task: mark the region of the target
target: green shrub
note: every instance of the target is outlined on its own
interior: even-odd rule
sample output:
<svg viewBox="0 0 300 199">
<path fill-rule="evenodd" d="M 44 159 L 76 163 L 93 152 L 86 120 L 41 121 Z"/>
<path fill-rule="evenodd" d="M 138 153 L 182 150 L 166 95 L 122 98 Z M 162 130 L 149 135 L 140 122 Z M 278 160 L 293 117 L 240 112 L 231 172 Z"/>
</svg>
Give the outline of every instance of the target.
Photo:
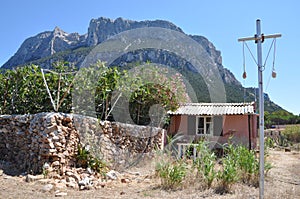
<svg viewBox="0 0 300 199">
<path fill-rule="evenodd" d="M 220 184 L 217 190 L 217 192 L 224 193 L 225 191 L 225 193 L 229 192 L 232 185 L 233 184 L 239 180 L 238 171 L 236 165 L 236 159 L 231 155 L 229 154 L 222 158 L 223 169 L 218 171 L 217 176 L 217 178 Z"/>
<path fill-rule="evenodd" d="M 259 162 L 255 155 L 254 151 L 250 150 L 244 146 L 235 146 L 230 144 L 224 149 L 225 155 L 221 160 L 224 168 L 218 171 L 217 177 L 220 183 L 219 190 L 221 192 L 229 192 L 232 184 L 236 182 L 241 180 L 243 182 L 254 186 L 258 186 L 259 166 Z"/>
<path fill-rule="evenodd" d="M 196 167 L 198 173 L 205 181 L 207 188 L 210 188 L 213 182 L 216 177 L 215 165 L 216 163 L 216 157 L 215 153 L 211 151 L 208 147 L 208 143 L 204 141 L 200 141 L 198 144 L 197 148 L 197 152 L 198 156 L 194 162 L 194 167 Z"/>
<path fill-rule="evenodd" d="M 237 161 L 237 165 L 240 171 L 240 177 L 243 182 L 248 183 L 253 183 L 253 185 L 257 185 L 258 182 L 255 181 L 258 179 L 259 171 L 259 161 L 256 159 L 254 151 L 250 150 L 243 146 L 238 146 L 240 147 L 237 147 L 238 158 Z"/>
<path fill-rule="evenodd" d="M 282 134 L 283 134 L 284 137 L 286 137 L 287 141 L 294 143 L 300 143 L 300 126 L 298 125 L 289 125 L 291 126 L 286 126 L 286 127 Z"/>
<path fill-rule="evenodd" d="M 198 182 L 205 184 L 204 188 L 210 188 L 217 184 L 216 191 L 221 194 L 230 192 L 232 185 L 237 182 L 241 182 L 257 187 L 259 183 L 259 162 L 254 151 L 244 146 L 235 146 L 231 144 L 224 146 L 224 154 L 219 160 L 213 151 L 209 147 L 209 143 L 205 141 L 200 141 L 196 147 L 197 157 L 193 162 L 192 167 L 190 167 L 191 159 L 173 160 L 171 153 L 166 154 L 161 161 L 161 162 L 156 165 L 156 173 L 161 180 L 162 187 L 166 189 L 173 189 L 182 184 L 183 180 L 187 183 L 190 179 L 189 176 L 191 176 L 191 182 Z M 265 176 L 272 167 L 272 166 L 266 159 L 268 154 L 266 149 L 265 158 Z M 197 172 L 195 176 L 195 171 Z M 213 182 L 217 181 L 217 183 Z"/>
<path fill-rule="evenodd" d="M 164 189 L 174 189 L 179 187 L 182 183 L 187 173 L 187 169 L 186 165 L 183 161 L 179 160 L 171 162 L 172 161 L 168 161 L 156 164 L 156 172 L 158 176 L 161 180 L 161 184 Z"/>
<path fill-rule="evenodd" d="M 78 152 L 76 158 L 77 162 L 77 166 L 84 168 L 88 168 L 88 167 L 97 172 L 101 174 L 103 174 L 108 170 L 108 166 L 106 164 L 103 160 L 93 156 L 87 148 L 80 145 L 78 145 Z"/>
<path fill-rule="evenodd" d="M 101 159 L 93 157 L 90 157 L 88 163 L 88 167 L 89 167 L 93 170 L 103 175 L 108 171 L 108 167 L 105 162 Z"/>
<path fill-rule="evenodd" d="M 275 142 L 273 138 L 269 137 L 267 137 L 265 141 L 265 146 L 268 148 L 274 148 L 275 146 Z"/>
<path fill-rule="evenodd" d="M 90 158 L 90 154 L 89 150 L 86 149 L 86 147 L 84 147 L 79 144 L 78 146 L 78 150 L 76 158 L 77 162 L 77 166 L 80 167 L 87 168 L 89 159 Z"/>
</svg>

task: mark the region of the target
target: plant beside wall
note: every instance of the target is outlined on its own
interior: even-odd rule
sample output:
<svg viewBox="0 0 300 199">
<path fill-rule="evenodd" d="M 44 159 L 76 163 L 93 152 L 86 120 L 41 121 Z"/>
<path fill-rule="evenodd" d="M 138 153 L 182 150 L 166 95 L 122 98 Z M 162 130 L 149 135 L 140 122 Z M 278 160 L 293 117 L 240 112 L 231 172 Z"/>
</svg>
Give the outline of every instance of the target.
<svg viewBox="0 0 300 199">
<path fill-rule="evenodd" d="M 76 158 L 77 162 L 77 166 L 80 167 L 85 168 L 89 168 L 98 173 L 102 174 L 102 175 L 106 173 L 109 169 L 104 160 L 97 158 L 90 154 L 89 147 L 78 145 L 78 152 Z"/>
</svg>

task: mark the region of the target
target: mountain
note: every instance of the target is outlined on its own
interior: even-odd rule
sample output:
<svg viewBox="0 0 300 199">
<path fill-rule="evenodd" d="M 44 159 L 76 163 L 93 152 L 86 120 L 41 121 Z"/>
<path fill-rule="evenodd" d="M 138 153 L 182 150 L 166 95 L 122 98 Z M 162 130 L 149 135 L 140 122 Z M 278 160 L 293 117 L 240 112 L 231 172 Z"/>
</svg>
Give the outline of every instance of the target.
<svg viewBox="0 0 300 199">
<path fill-rule="evenodd" d="M 41 65 L 45 68 L 51 68 L 51 64 L 55 61 L 62 59 L 69 62 L 75 63 L 75 65 L 80 64 L 93 47 L 101 43 L 111 37 L 121 32 L 138 28 L 151 27 L 159 27 L 174 30 L 184 34 L 184 33 L 181 29 L 170 22 L 161 20 L 147 21 L 135 21 L 118 18 L 116 20 L 100 17 L 101 18 L 91 20 L 88 29 L 88 34 L 80 35 L 77 33 L 67 33 L 58 27 L 55 27 L 53 31 L 47 31 L 26 39 L 18 50 L 1 68 L 8 69 L 32 63 Z M 203 47 L 218 66 L 222 75 L 224 81 L 228 83 L 240 84 L 236 79 L 231 72 L 222 66 L 222 60 L 220 51 L 216 50 L 213 44 L 204 37 L 202 36 L 188 35 L 193 39 L 203 46 Z"/>
<path fill-rule="evenodd" d="M 201 59 L 207 68 L 217 66 L 226 90 L 227 98 L 227 102 L 238 102 L 242 101 L 246 98 L 247 101 L 252 101 L 256 98 L 253 93 L 254 89 L 244 89 L 231 72 L 222 65 L 222 61 L 221 52 L 217 50 L 213 44 L 205 37 L 197 35 L 188 35 L 183 32 L 182 29 L 170 22 L 162 20 L 144 21 L 136 21 L 119 18 L 113 20 L 108 18 L 100 17 L 101 18 L 91 20 L 86 34 L 80 35 L 77 33 L 67 33 L 58 27 L 55 27 L 53 31 L 46 31 L 38 34 L 25 40 L 17 51 L 1 68 L 6 69 L 11 69 L 15 67 L 31 64 L 37 64 L 44 68 L 51 68 L 54 62 L 63 60 L 72 63 L 78 66 L 82 63 L 87 55 L 99 44 L 122 32 L 139 28 L 156 27 L 173 30 L 183 34 L 197 42 L 201 47 L 201 54 L 205 55 Z M 204 81 L 196 71 L 192 63 L 169 51 L 160 49 L 144 48 L 146 49 L 135 50 L 124 54 L 114 61 L 111 65 L 116 65 L 125 68 L 130 68 L 135 64 L 149 61 L 153 63 L 157 63 L 167 65 L 175 68 L 181 72 L 188 79 L 196 93 L 199 101 L 209 101 L 209 93 Z M 277 109 L 281 108 L 266 97 L 270 105 L 270 110 Z"/>
</svg>

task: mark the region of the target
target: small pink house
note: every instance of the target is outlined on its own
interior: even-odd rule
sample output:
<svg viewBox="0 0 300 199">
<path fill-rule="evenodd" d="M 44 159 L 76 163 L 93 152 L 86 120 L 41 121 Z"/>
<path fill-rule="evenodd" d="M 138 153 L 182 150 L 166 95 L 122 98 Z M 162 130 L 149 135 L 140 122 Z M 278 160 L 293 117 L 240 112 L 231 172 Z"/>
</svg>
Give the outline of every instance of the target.
<svg viewBox="0 0 300 199">
<path fill-rule="evenodd" d="M 250 103 L 189 103 L 181 105 L 177 110 L 169 113 L 171 118 L 168 134 L 171 135 L 182 134 L 184 139 L 179 142 L 191 143 L 193 141 L 197 141 L 199 138 L 204 137 L 213 142 L 221 144 L 227 143 L 229 138 L 231 138 L 231 142 L 244 145 L 252 149 L 256 148 L 257 132 L 257 115 L 255 112 L 255 102 Z"/>
</svg>

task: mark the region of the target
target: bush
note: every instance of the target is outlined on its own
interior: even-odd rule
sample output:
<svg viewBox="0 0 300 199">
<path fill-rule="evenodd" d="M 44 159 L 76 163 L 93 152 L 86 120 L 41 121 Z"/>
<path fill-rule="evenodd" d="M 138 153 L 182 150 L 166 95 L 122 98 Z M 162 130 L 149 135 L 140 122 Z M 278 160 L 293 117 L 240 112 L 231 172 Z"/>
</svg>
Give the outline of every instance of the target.
<svg viewBox="0 0 300 199">
<path fill-rule="evenodd" d="M 254 151 L 250 150 L 243 146 L 239 146 L 238 148 L 237 146 L 237 151 L 238 155 L 237 164 L 240 171 L 240 177 L 243 182 L 252 184 L 256 186 L 258 184 L 259 166 L 259 161 L 256 159 Z"/>
<path fill-rule="evenodd" d="M 101 174 L 104 174 L 107 170 L 108 172 L 108 167 L 105 162 L 101 159 L 97 158 L 90 154 L 89 149 L 80 145 L 78 145 L 77 161 L 77 166 L 84 168 L 88 168 L 88 167 L 97 172 Z"/>
<path fill-rule="evenodd" d="M 270 148 L 274 148 L 275 146 L 275 140 L 273 138 L 269 137 L 268 137 L 266 138 L 265 139 L 265 147 Z"/>
<path fill-rule="evenodd" d="M 210 188 L 213 182 L 216 177 L 215 165 L 216 163 L 216 157 L 215 153 L 211 151 L 208 147 L 208 143 L 203 141 L 198 142 L 197 151 L 198 156 L 194 162 L 194 167 L 197 169 L 198 175 L 202 175 L 201 176 L 205 181 L 207 188 Z"/>
<path fill-rule="evenodd" d="M 255 186 L 259 185 L 258 184 L 259 168 L 259 161 L 255 156 L 255 152 L 249 149 L 244 146 L 234 146 L 230 144 L 224 149 L 225 155 L 221 160 L 223 165 L 223 169 L 218 172 L 217 177 L 220 183 L 219 192 L 229 192 L 232 184 L 240 180 L 244 183 Z"/>
<path fill-rule="evenodd" d="M 217 190 L 217 192 L 224 193 L 225 191 L 225 193 L 229 192 L 232 185 L 233 184 L 239 180 L 238 171 L 236 165 L 236 160 L 232 154 L 227 154 L 226 156 L 222 158 L 223 169 L 217 172 L 217 178 L 219 181 L 219 186 Z"/>
<path fill-rule="evenodd" d="M 204 188 L 210 188 L 217 184 L 216 191 L 221 194 L 230 192 L 232 185 L 237 182 L 241 182 L 252 186 L 257 187 L 259 183 L 259 162 L 253 150 L 249 150 L 246 146 L 235 146 L 231 144 L 224 146 L 224 154 L 219 160 L 213 151 L 209 147 L 209 143 L 204 141 L 200 141 L 197 146 L 197 156 L 193 163 L 191 168 L 190 166 L 191 160 L 187 159 L 173 161 L 170 153 L 168 153 L 161 162 L 156 165 L 156 173 L 161 179 L 161 184 L 164 189 L 173 189 L 179 186 L 183 181 L 187 182 L 190 175 L 192 178 L 192 182 L 200 182 L 201 184 L 205 184 Z M 272 167 L 270 163 L 266 161 L 267 153 L 266 149 L 265 158 L 265 176 Z M 195 175 L 195 170 L 196 168 L 197 175 Z M 217 183 L 213 182 L 217 181 Z"/>
<path fill-rule="evenodd" d="M 286 137 L 287 141 L 294 143 L 300 143 L 300 126 L 298 125 L 289 125 L 291 126 L 286 126 L 285 130 L 283 132 L 283 136 Z"/>
<path fill-rule="evenodd" d="M 179 160 L 177 160 L 173 162 L 168 161 L 166 162 L 158 163 L 156 166 L 156 172 L 158 176 L 159 176 L 161 180 L 161 184 L 164 189 L 174 189 L 179 187 L 182 183 L 187 173 L 187 169 L 186 165 L 183 161 Z"/>
</svg>

